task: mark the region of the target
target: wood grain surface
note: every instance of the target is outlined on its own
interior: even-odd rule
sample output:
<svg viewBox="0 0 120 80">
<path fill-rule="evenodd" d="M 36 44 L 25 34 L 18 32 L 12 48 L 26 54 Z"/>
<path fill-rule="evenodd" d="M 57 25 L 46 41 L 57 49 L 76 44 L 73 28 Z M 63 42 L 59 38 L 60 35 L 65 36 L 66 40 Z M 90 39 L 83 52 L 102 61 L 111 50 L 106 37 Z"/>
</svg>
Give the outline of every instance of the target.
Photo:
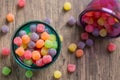
<svg viewBox="0 0 120 80">
<path fill-rule="evenodd" d="M 80 13 L 91 0 L 26 0 L 26 6 L 22 9 L 18 9 L 16 5 L 17 5 L 17 0 L 0 0 L 0 26 L 4 25 L 5 24 L 9 26 L 10 30 L 9 34 L 4 35 L 0 33 L 0 52 L 3 47 L 9 47 L 10 49 L 11 39 L 12 35 L 13 35 L 15 30 L 22 24 L 29 21 L 34 20 L 42 20 L 46 18 L 47 17 L 51 19 L 52 20 L 51 24 L 57 31 L 60 34 L 64 37 L 64 40 L 62 44 L 62 48 L 61 53 L 59 57 L 55 63 L 48 68 L 43 70 L 35 71 L 34 70 L 34 75 L 31 79 L 27 79 L 25 76 L 25 72 L 26 70 L 22 68 L 16 63 L 11 55 L 7 57 L 4 57 L 0 55 L 0 80 L 54 80 L 53 76 L 53 72 L 56 70 L 60 70 L 62 73 L 62 78 L 59 80 L 120 80 L 120 48 L 119 46 L 120 42 L 120 38 L 112 39 L 110 40 L 106 39 L 100 40 L 102 39 L 94 39 L 95 42 L 93 47 L 84 49 L 85 53 L 83 57 L 78 59 L 76 58 L 74 54 L 69 53 L 67 49 L 68 45 L 73 42 L 77 43 L 80 39 L 80 33 L 82 32 L 81 28 L 76 26 L 72 27 L 66 26 L 66 23 L 70 16 L 74 16 L 77 19 Z M 107 52 L 106 47 L 109 42 L 112 42 L 117 44 L 117 49 L 114 53 L 110 54 Z M 1 74 L 2 68 L 2 67 L 7 66 L 8 66 L 12 68 L 12 74 L 6 77 Z M 77 68 L 76 72 L 72 73 L 73 74 L 68 74 L 67 69 L 67 64 L 70 63 L 76 64 Z M 13 23 L 7 24 L 5 18 L 8 13 L 13 13 L 15 16 L 15 20 Z M 64 12 L 63 9 L 63 4 L 67 1 L 71 2 L 72 6 L 72 10 L 68 12 Z"/>
</svg>

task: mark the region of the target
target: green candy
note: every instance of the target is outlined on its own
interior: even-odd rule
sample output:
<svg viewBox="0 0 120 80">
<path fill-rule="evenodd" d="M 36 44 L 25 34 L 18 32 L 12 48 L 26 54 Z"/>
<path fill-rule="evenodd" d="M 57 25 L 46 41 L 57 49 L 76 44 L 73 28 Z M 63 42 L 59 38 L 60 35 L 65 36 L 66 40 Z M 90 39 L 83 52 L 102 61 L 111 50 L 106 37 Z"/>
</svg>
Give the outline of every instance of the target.
<svg viewBox="0 0 120 80">
<path fill-rule="evenodd" d="M 50 34 L 50 39 L 48 40 L 55 41 L 56 41 L 56 36 L 54 34 Z"/>
<path fill-rule="evenodd" d="M 29 65 L 29 66 L 33 64 L 32 60 L 31 59 L 29 60 L 24 59 L 23 62 L 28 65 Z"/>
<path fill-rule="evenodd" d="M 58 44 L 57 41 L 52 41 L 52 48 L 57 49 L 58 48 Z"/>
<path fill-rule="evenodd" d="M 2 74 L 6 76 L 10 74 L 11 73 L 11 69 L 8 67 L 3 67 L 2 72 Z"/>
<path fill-rule="evenodd" d="M 53 44 L 52 45 L 52 41 L 48 40 L 46 40 L 45 43 L 45 48 L 51 48 Z"/>
<path fill-rule="evenodd" d="M 25 72 L 25 76 L 28 78 L 31 78 L 33 76 L 33 72 L 29 70 Z"/>
</svg>

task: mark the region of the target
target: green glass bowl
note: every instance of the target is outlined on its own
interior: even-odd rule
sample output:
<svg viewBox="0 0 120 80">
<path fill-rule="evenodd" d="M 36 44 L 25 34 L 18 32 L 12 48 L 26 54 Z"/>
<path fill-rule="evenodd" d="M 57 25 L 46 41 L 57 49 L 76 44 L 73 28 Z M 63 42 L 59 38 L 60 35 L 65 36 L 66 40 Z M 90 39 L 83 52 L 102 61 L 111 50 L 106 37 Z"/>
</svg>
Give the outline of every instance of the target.
<svg viewBox="0 0 120 80">
<path fill-rule="evenodd" d="M 41 21 L 35 20 L 37 21 L 30 21 L 20 26 L 21 27 L 17 29 L 12 38 L 11 48 L 12 52 L 12 55 L 17 63 L 22 67 L 29 70 L 36 70 L 46 68 L 48 67 L 55 62 L 58 57 L 60 53 L 61 47 L 61 43 L 58 33 L 48 24 Z M 15 51 L 17 47 L 13 42 L 14 38 L 18 36 L 19 36 L 19 31 L 21 30 L 25 30 L 28 34 L 30 31 L 30 25 L 32 24 L 44 24 L 46 29 L 47 29 L 50 34 L 52 34 L 56 35 L 56 40 L 58 44 L 57 53 L 53 58 L 53 61 L 50 63 L 42 67 L 39 67 L 33 64 L 34 65 L 29 66 L 24 63 L 19 57 L 19 56 L 15 54 Z"/>
</svg>

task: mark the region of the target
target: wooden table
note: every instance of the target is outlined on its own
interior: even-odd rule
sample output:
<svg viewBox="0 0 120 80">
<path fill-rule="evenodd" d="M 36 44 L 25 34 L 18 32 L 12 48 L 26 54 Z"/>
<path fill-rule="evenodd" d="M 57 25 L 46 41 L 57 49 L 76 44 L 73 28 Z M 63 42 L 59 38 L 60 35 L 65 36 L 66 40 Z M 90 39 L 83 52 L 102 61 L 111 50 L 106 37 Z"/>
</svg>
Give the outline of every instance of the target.
<svg viewBox="0 0 120 80">
<path fill-rule="evenodd" d="M 60 70 L 62 73 L 62 78 L 59 80 L 120 80 L 120 53 L 119 55 L 120 50 L 119 46 L 120 40 L 119 38 L 110 40 L 103 39 L 105 40 L 96 39 L 95 42 L 94 46 L 90 48 L 85 48 L 85 54 L 82 58 L 78 59 L 75 56 L 75 55 L 68 52 L 67 48 L 70 43 L 73 42 L 77 43 L 80 39 L 80 34 L 82 31 L 80 27 L 75 27 L 77 26 L 72 27 L 66 26 L 66 23 L 70 16 L 74 16 L 77 19 L 80 13 L 84 8 L 91 0 L 26 0 L 26 5 L 23 9 L 19 9 L 16 7 L 17 3 L 17 0 L 0 0 L 0 26 L 1 26 L 7 23 L 6 22 L 5 17 L 9 12 L 14 14 L 15 16 L 15 20 L 13 23 L 7 24 L 9 26 L 10 30 L 9 34 L 3 35 L 0 32 L 0 52 L 3 47 L 10 47 L 11 39 L 11 38 L 14 33 L 14 32 L 19 26 L 20 25 L 26 22 L 33 20 L 42 20 L 47 17 L 51 19 L 52 20 L 51 25 L 56 29 L 59 34 L 63 35 L 64 39 L 63 43 L 62 44 L 63 47 L 62 48 L 61 53 L 59 57 L 55 63 L 53 65 L 46 69 L 38 71 L 34 71 L 34 75 L 31 79 L 27 79 L 25 76 L 25 72 L 26 70 L 22 68 L 14 61 L 12 56 L 4 57 L 0 55 L 0 80 L 54 80 L 53 76 L 53 72 L 56 70 Z M 109 42 L 113 42 L 117 44 L 117 49 L 113 54 L 109 54 L 106 49 L 106 47 Z M 2 68 L 2 67 L 7 66 L 8 66 L 12 68 L 12 72 L 11 75 L 6 77 L 1 74 Z M 76 64 L 77 68 L 76 72 L 75 72 L 72 74 L 68 74 L 67 71 L 67 64 L 70 63 Z M 64 12 L 63 9 L 63 4 L 67 1 L 68 1 L 72 3 L 72 10 L 68 12 Z"/>
</svg>

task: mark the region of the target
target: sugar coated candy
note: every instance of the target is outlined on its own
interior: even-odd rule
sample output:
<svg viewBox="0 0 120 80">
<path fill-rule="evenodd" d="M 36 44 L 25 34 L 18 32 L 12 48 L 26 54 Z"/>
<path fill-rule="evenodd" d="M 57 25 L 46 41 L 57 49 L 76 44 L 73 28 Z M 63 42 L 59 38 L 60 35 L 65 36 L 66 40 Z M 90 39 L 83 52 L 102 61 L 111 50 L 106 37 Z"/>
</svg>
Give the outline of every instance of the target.
<svg viewBox="0 0 120 80">
<path fill-rule="evenodd" d="M 64 5 L 64 7 L 63 7 L 65 11 L 67 11 L 71 10 L 72 7 L 70 2 L 65 2 Z"/>
<path fill-rule="evenodd" d="M 87 47 L 88 46 L 92 46 L 94 43 L 92 39 L 87 39 L 86 42 Z"/>
<path fill-rule="evenodd" d="M 38 24 L 37 27 L 37 32 L 40 32 L 38 33 L 44 32 L 45 28 L 46 27 L 42 24 Z"/>
<path fill-rule="evenodd" d="M 18 6 L 19 8 L 23 8 L 25 5 L 26 4 L 25 0 L 18 0 Z"/>
<path fill-rule="evenodd" d="M 48 63 L 52 62 L 52 57 L 50 55 L 46 55 L 44 56 L 43 57 L 43 62 L 44 64 L 48 64 Z"/>
<path fill-rule="evenodd" d="M 31 41 L 28 43 L 28 47 L 31 48 L 35 48 L 36 45 L 35 42 Z"/>
<path fill-rule="evenodd" d="M 89 36 L 87 32 L 83 32 L 81 35 L 81 39 L 83 40 L 87 40 Z"/>
<path fill-rule="evenodd" d="M 77 48 L 77 45 L 74 43 L 72 43 L 68 46 L 68 50 L 71 52 L 75 52 Z"/>
<path fill-rule="evenodd" d="M 44 66 L 45 64 L 43 61 L 42 57 L 41 59 L 40 59 L 36 61 L 36 65 L 40 67 Z"/>
<path fill-rule="evenodd" d="M 52 49 L 52 48 L 48 50 L 48 54 L 52 56 L 53 58 L 55 56 L 57 52 L 56 49 Z"/>
<path fill-rule="evenodd" d="M 33 64 L 32 60 L 30 59 L 26 60 L 25 58 L 23 61 L 26 65 L 30 65 L 29 66 Z"/>
<path fill-rule="evenodd" d="M 23 47 L 18 47 L 15 51 L 15 53 L 19 56 L 23 56 L 24 55 L 24 51 L 25 52 Z"/>
<path fill-rule="evenodd" d="M 22 37 L 24 35 L 26 35 L 26 31 L 22 30 L 19 32 L 19 36 Z"/>
<path fill-rule="evenodd" d="M 18 45 L 16 46 L 21 46 L 22 44 L 22 39 L 19 37 L 15 37 L 13 43 L 14 41 L 14 44 Z"/>
<path fill-rule="evenodd" d="M 42 34 L 41 32 L 41 39 L 43 40 L 47 40 L 51 37 L 50 36 L 47 32 L 43 32 Z"/>
<path fill-rule="evenodd" d="M 112 43 L 109 43 L 107 47 L 107 50 L 110 52 L 114 52 L 115 51 L 117 47 L 116 44 Z"/>
<path fill-rule="evenodd" d="M 38 48 L 42 48 L 43 47 L 45 43 L 44 40 L 41 39 L 37 41 L 36 44 L 37 49 Z"/>
<path fill-rule="evenodd" d="M 6 19 L 8 22 L 13 22 L 14 20 L 14 15 L 12 13 L 8 13 L 10 14 L 7 14 Z"/>
<path fill-rule="evenodd" d="M 39 35 L 37 33 L 33 32 L 30 37 L 32 41 L 37 41 L 39 39 Z"/>
<path fill-rule="evenodd" d="M 6 76 L 10 75 L 10 74 L 12 70 L 8 67 L 3 67 L 2 70 L 2 74 Z"/>
<path fill-rule="evenodd" d="M 9 27 L 7 25 L 3 25 L 1 29 L 1 32 L 6 34 L 7 33 L 9 32 Z"/>
<path fill-rule="evenodd" d="M 10 49 L 6 47 L 2 48 L 1 54 L 4 56 L 6 56 L 10 55 Z"/>
<path fill-rule="evenodd" d="M 82 49 L 78 49 L 78 51 L 77 49 L 75 54 L 77 58 L 79 58 L 83 56 L 84 55 L 84 51 Z"/>
<path fill-rule="evenodd" d="M 31 59 L 32 55 L 31 51 L 30 50 L 26 50 L 24 53 L 24 58 L 27 60 Z"/>
<path fill-rule="evenodd" d="M 30 70 L 29 70 L 25 72 L 25 76 L 28 78 L 31 78 L 33 76 L 33 72 Z"/>
<path fill-rule="evenodd" d="M 84 49 L 86 45 L 83 41 L 80 41 L 77 46 L 78 46 L 79 49 Z"/>
<path fill-rule="evenodd" d="M 30 41 L 30 37 L 27 35 L 23 35 L 22 37 L 22 41 L 24 44 L 28 44 Z"/>
<path fill-rule="evenodd" d="M 41 56 L 39 51 L 33 51 L 32 54 L 32 59 L 34 60 L 38 60 L 42 57 Z"/>
<path fill-rule="evenodd" d="M 71 16 L 68 21 L 67 24 L 70 26 L 74 26 L 76 23 L 76 19 L 72 16 Z"/>
<path fill-rule="evenodd" d="M 67 69 L 69 73 L 70 71 L 70 73 L 75 71 L 76 69 L 76 65 L 74 64 L 68 64 Z"/>
<path fill-rule="evenodd" d="M 36 32 L 36 24 L 31 24 L 30 27 L 31 32 Z"/>
<path fill-rule="evenodd" d="M 62 74 L 61 71 L 57 70 L 55 71 L 54 72 L 54 78 L 57 79 L 61 78 Z"/>
<path fill-rule="evenodd" d="M 51 21 L 50 18 L 45 18 L 44 21 L 45 23 L 50 24 Z"/>
</svg>

